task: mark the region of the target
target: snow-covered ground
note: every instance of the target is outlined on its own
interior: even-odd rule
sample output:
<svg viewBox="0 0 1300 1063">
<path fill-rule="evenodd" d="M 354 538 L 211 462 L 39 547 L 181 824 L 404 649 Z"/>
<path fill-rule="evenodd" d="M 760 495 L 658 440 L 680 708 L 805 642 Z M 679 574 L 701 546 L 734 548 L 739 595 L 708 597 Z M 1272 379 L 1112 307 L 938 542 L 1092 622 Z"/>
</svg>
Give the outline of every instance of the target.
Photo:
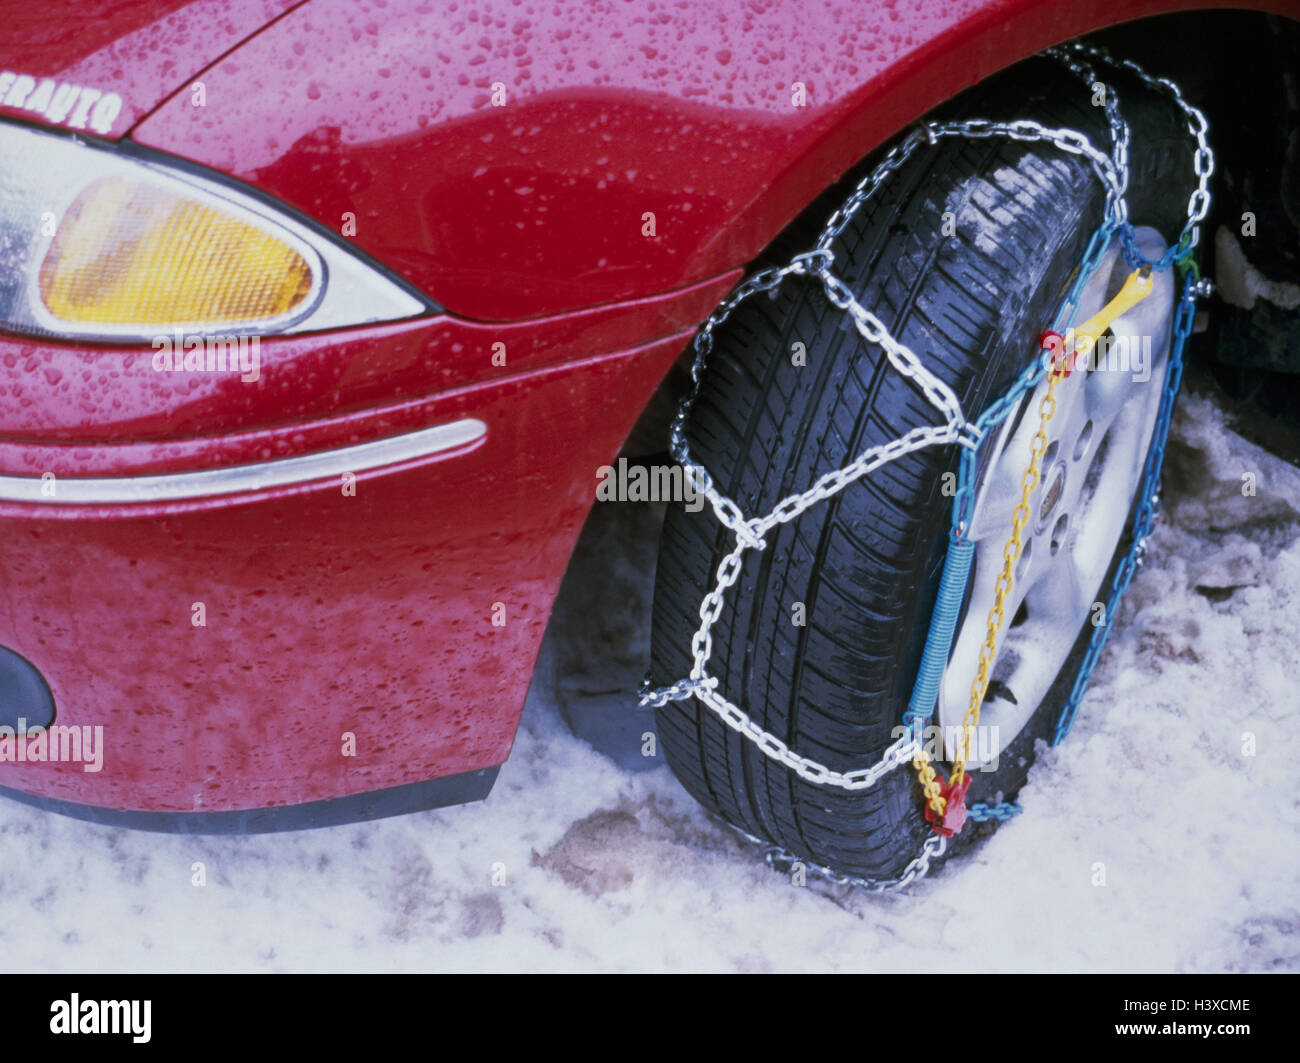
<svg viewBox="0 0 1300 1063">
<path fill-rule="evenodd" d="M 1021 797 L 1027 811 L 968 860 L 949 866 L 903 895 L 874 898 L 814 881 L 801 888 L 765 866 L 692 803 L 663 765 L 639 773 L 622 769 L 569 731 L 559 706 L 615 686 L 644 665 L 633 658 L 595 666 L 638 638 L 626 620 L 602 625 L 587 608 L 568 608 L 549 639 L 514 751 L 486 803 L 373 823 L 304 833 L 243 838 L 183 838 L 100 828 L 0 801 L 0 969 L 68 971 L 415 970 L 1300 970 L 1300 760 L 1300 474 L 1226 433 L 1211 403 L 1188 397 L 1178 413 L 1163 522 L 1067 744 L 1042 754 Z M 615 526 L 605 547 L 614 554 L 627 539 Z M 195 862 L 206 864 L 207 885 L 191 885 Z M 1255 495 L 1242 495 L 1244 475 L 1255 474 Z"/>
</svg>

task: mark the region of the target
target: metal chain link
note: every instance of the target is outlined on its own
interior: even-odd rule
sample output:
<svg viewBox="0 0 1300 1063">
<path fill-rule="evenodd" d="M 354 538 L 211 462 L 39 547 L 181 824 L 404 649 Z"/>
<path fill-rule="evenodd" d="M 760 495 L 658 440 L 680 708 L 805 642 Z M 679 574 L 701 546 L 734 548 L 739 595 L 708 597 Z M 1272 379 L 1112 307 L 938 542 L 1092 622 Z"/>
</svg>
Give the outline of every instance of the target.
<svg viewBox="0 0 1300 1063">
<path fill-rule="evenodd" d="M 1129 181 L 1128 152 L 1131 136 L 1131 129 L 1121 113 L 1118 94 L 1113 87 L 1101 82 L 1092 66 L 1080 57 L 1082 53 L 1068 48 L 1048 48 L 1044 54 L 1062 63 L 1082 79 L 1089 89 L 1100 86 L 1103 93 L 1103 108 L 1108 122 L 1112 149 L 1112 162 L 1120 178 L 1120 196 L 1126 195 Z"/>
<path fill-rule="evenodd" d="M 973 421 L 966 418 L 957 395 L 875 316 L 832 271 L 837 259 L 832 245 L 871 197 L 923 144 L 934 145 L 941 139 L 1005 137 L 1020 142 L 1042 142 L 1087 161 L 1106 192 L 1105 222 L 1091 239 L 1070 292 L 1057 315 L 1057 323 L 1072 321 L 1083 285 L 1100 262 L 1115 232 L 1132 247 L 1127 204 L 1129 128 L 1121 115 L 1114 91 L 1108 87 L 1105 106 L 1112 144 L 1111 155 L 1099 151 L 1084 133 L 1026 119 L 1006 122 L 982 119 L 924 124 L 908 133 L 856 186 L 852 194 L 829 218 L 812 250 L 793 257 L 787 265 L 764 270 L 743 281 L 706 320 L 695 335 L 690 387 L 680 403 L 669 432 L 670 452 L 737 542 L 717 566 L 714 586 L 700 603 L 698 628 L 691 639 L 692 668 L 688 677 L 658 688 L 643 683 L 638 704 L 657 708 L 692 697 L 771 759 L 812 783 L 858 792 L 876 784 L 884 775 L 922 753 L 918 720 L 869 767 L 841 772 L 793 750 L 785 741 L 765 729 L 719 691 L 719 679 L 706 671 L 713 650 L 712 629 L 723 613 L 726 593 L 740 578 L 745 551 L 765 549 L 767 532 L 790 521 L 883 465 L 928 447 L 955 444 L 965 448 L 962 469 L 967 472 L 988 429 L 1001 423 L 1048 371 L 1047 359 L 1034 360 L 1008 391 Z M 866 449 L 847 465 L 822 475 L 809 489 L 786 497 L 766 515 L 751 518 L 717 486 L 709 472 L 692 458 L 686 428 L 703 382 L 716 331 L 742 303 L 760 293 L 772 292 L 791 275 L 817 279 L 829 304 L 848 314 L 864 340 L 881 348 L 892 369 L 911 383 L 943 419 L 941 423 L 916 427 L 893 441 Z M 1092 46 L 1073 44 L 1047 51 L 1092 84 L 1097 80 L 1088 58 L 1126 69 L 1173 97 L 1186 116 L 1197 147 L 1194 168 L 1200 182 L 1188 203 L 1188 221 L 1177 243 L 1165 253 L 1170 262 L 1190 255 L 1209 205 L 1208 180 L 1213 168 L 1204 115 L 1186 102 L 1175 83 L 1149 75 L 1130 60 L 1116 60 Z M 781 847 L 734 829 L 764 847 L 767 862 L 800 863 L 819 877 L 877 892 L 899 888 L 926 874 L 931 861 L 945 853 L 947 838 L 933 832 L 898 878 L 860 879 L 798 858 Z M 1005 819 L 1019 811 L 1017 806 L 1001 802 L 969 809 L 973 820 Z M 954 500 L 954 530 L 962 529 L 972 499 L 969 482 Z M 1163 258 L 1151 267 L 1169 268 Z M 1145 487 L 1154 495 L 1149 474 Z"/>
<path fill-rule="evenodd" d="M 1114 57 L 1102 46 L 1081 42 L 1073 42 L 1063 47 L 1065 51 L 1077 57 L 1086 57 L 1131 74 L 1148 86 L 1169 97 L 1182 113 L 1186 121 L 1188 133 L 1196 143 L 1193 155 L 1193 172 L 1198 182 L 1189 197 L 1186 209 L 1187 218 L 1179 237 L 1159 260 L 1151 261 L 1142 256 L 1133 245 L 1130 233 L 1121 233 L 1126 258 L 1133 267 L 1147 265 L 1157 269 L 1166 269 L 1173 261 L 1186 258 L 1199 244 L 1201 223 L 1206 219 L 1211 203 L 1209 183 L 1215 169 L 1214 154 L 1208 143 L 1208 121 L 1204 113 L 1186 100 L 1179 85 L 1170 79 L 1152 75 L 1131 59 Z"/>
<path fill-rule="evenodd" d="M 810 862 L 779 846 L 751 834 L 732 824 L 726 824 L 733 830 L 751 842 L 762 847 L 763 858 L 770 867 L 783 873 L 789 873 L 800 865 L 807 874 L 836 885 L 849 885 L 868 892 L 879 894 L 900 890 L 927 874 L 932 860 L 944 856 L 949 838 L 933 833 L 927 836 L 918 854 L 906 866 L 900 875 L 890 878 L 869 878 L 847 875 L 827 866 Z"/>
</svg>

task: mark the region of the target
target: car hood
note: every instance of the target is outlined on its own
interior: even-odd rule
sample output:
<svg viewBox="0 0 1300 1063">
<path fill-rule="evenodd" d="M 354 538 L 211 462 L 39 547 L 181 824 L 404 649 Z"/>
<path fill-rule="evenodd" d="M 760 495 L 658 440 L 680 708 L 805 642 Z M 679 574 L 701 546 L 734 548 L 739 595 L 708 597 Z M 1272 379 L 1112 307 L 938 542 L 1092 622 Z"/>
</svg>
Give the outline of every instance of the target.
<svg viewBox="0 0 1300 1063">
<path fill-rule="evenodd" d="M 169 96 L 188 86 L 188 80 L 302 0 L 46 0 L 40 3 L 7 4 L 4 32 L 0 39 L 0 115 L 72 130 L 118 139 Z"/>
</svg>

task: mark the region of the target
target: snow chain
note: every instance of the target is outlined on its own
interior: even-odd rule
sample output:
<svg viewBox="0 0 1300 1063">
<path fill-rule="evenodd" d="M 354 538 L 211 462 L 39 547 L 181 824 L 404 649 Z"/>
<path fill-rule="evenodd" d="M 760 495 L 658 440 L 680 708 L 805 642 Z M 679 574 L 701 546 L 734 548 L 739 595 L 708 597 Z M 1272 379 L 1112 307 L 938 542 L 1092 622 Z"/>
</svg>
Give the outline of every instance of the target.
<svg viewBox="0 0 1300 1063">
<path fill-rule="evenodd" d="M 880 161 L 829 219 L 813 249 L 743 281 L 696 333 L 690 387 L 669 429 L 671 453 L 735 538 L 735 545 L 718 565 L 715 584 L 700 603 L 700 625 L 691 639 L 692 667 L 688 677 L 654 690 L 646 679 L 639 704 L 656 707 L 693 697 L 767 756 L 809 782 L 851 791 L 866 790 L 899 765 L 911 761 L 925 798 L 924 811 L 933 832 L 897 878 L 871 879 L 848 876 L 801 859 L 778 846 L 739 831 L 764 848 L 769 865 L 799 866 L 822 878 L 876 892 L 901 888 L 924 875 L 966 821 L 1004 820 L 1021 811 L 1014 803 L 964 805 L 970 779 L 964 768 L 996 650 L 1003 601 L 1010 589 L 1046 441 L 1045 427 L 1055 411 L 1055 385 L 1070 372 L 1070 360 L 1119 316 L 1152 290 L 1151 273 L 1177 265 L 1186 275 L 1176 316 L 1168 370 L 1132 530 L 1133 545 L 1114 575 L 1103 624 L 1095 629 L 1082 666 L 1056 726 L 1054 745 L 1065 738 L 1113 623 L 1121 597 L 1139 566 L 1156 517 L 1160 476 L 1172 412 L 1181 379 L 1183 348 L 1192 326 L 1196 298 L 1210 292 L 1191 259 L 1210 203 L 1209 180 L 1215 165 L 1204 114 L 1187 102 L 1176 84 L 1091 45 L 1075 42 L 1043 53 L 1063 63 L 1092 90 L 1100 82 L 1092 62 L 1129 73 L 1174 100 L 1196 144 L 1193 167 L 1198 183 L 1187 204 L 1187 221 L 1177 241 L 1157 260 L 1146 260 L 1136 251 L 1127 205 L 1129 128 L 1121 114 L 1114 88 L 1105 84 L 1104 101 L 1112 154 L 1101 153 L 1081 131 L 1047 127 L 1033 120 L 929 122 L 913 130 Z M 721 615 L 727 590 L 738 581 L 746 551 L 765 549 L 767 534 L 882 466 L 909 453 L 942 444 L 962 448 L 948 552 L 915 686 L 903 719 L 907 729 L 872 766 L 841 772 L 800 754 L 726 698 L 707 669 L 712 650 L 712 628 Z M 1070 290 L 1044 339 L 1044 353 L 1026 368 L 1008 391 L 973 421 L 966 417 L 954 392 L 888 330 L 834 273 L 834 241 L 875 191 L 921 147 L 949 137 L 991 138 L 1047 143 L 1088 163 L 1106 191 L 1104 220 L 1090 240 Z M 829 303 L 849 315 L 862 339 L 881 348 L 892 367 L 921 392 L 938 415 L 937 423 L 917 426 L 893 441 L 866 449 L 848 465 L 820 476 L 808 490 L 787 497 L 765 516 L 746 517 L 738 505 L 719 490 L 707 470 L 692 459 L 685 431 L 718 329 L 741 303 L 758 293 L 772 291 L 792 274 L 817 278 Z M 1045 377 L 1048 386 L 1039 406 L 1039 428 L 1024 477 L 970 701 L 949 780 L 939 779 L 920 740 L 933 713 L 970 573 L 974 545 L 967 535 L 979 445 Z M 1119 294 L 1089 322 L 1072 331 L 1080 294 L 1115 238 L 1133 271 Z"/>
</svg>

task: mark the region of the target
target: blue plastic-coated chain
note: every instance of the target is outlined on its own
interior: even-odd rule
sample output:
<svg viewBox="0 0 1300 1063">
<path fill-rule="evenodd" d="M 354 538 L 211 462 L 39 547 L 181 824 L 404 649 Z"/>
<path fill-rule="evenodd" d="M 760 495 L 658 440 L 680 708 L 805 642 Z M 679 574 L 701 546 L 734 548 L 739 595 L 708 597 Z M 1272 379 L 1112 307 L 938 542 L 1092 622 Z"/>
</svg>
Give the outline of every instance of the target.
<svg viewBox="0 0 1300 1063">
<path fill-rule="evenodd" d="M 974 803 L 967 808 L 968 819 L 977 822 L 983 822 L 991 820 L 1005 821 L 1023 812 L 1023 808 L 1017 804 L 1003 801 L 992 805 L 985 803 Z"/>
<path fill-rule="evenodd" d="M 1073 324 L 1078 311 L 1078 302 L 1084 288 L 1091 278 L 1110 246 L 1112 238 L 1118 233 L 1122 247 L 1127 236 L 1130 245 L 1132 241 L 1132 227 L 1126 223 L 1120 225 L 1108 219 L 1093 234 L 1086 249 L 1080 266 L 1070 290 L 1054 318 L 1052 329 L 1063 335 Z"/>
<path fill-rule="evenodd" d="M 1195 285 L 1193 264 L 1185 276 L 1182 296 L 1176 313 L 1169 369 L 1144 475 L 1141 500 L 1132 527 L 1133 545 L 1117 569 L 1101 623 L 1094 631 L 1082 665 L 1056 726 L 1052 744 L 1059 745 L 1069 733 L 1090 678 L 1096 667 L 1112 627 L 1123 595 L 1135 575 L 1145 549 L 1146 541 L 1154 526 L 1159 485 L 1173 410 L 1183 373 L 1183 350 L 1194 323 Z"/>
<path fill-rule="evenodd" d="M 1119 229 L 1121 249 L 1127 263 L 1134 269 L 1148 267 L 1155 271 L 1164 271 L 1177 262 L 1182 262 L 1193 250 L 1190 234 L 1185 235 L 1181 241 L 1168 247 L 1159 259 L 1149 260 L 1137 250 L 1134 240 L 1134 231 L 1132 225 L 1127 223 Z"/>
</svg>

